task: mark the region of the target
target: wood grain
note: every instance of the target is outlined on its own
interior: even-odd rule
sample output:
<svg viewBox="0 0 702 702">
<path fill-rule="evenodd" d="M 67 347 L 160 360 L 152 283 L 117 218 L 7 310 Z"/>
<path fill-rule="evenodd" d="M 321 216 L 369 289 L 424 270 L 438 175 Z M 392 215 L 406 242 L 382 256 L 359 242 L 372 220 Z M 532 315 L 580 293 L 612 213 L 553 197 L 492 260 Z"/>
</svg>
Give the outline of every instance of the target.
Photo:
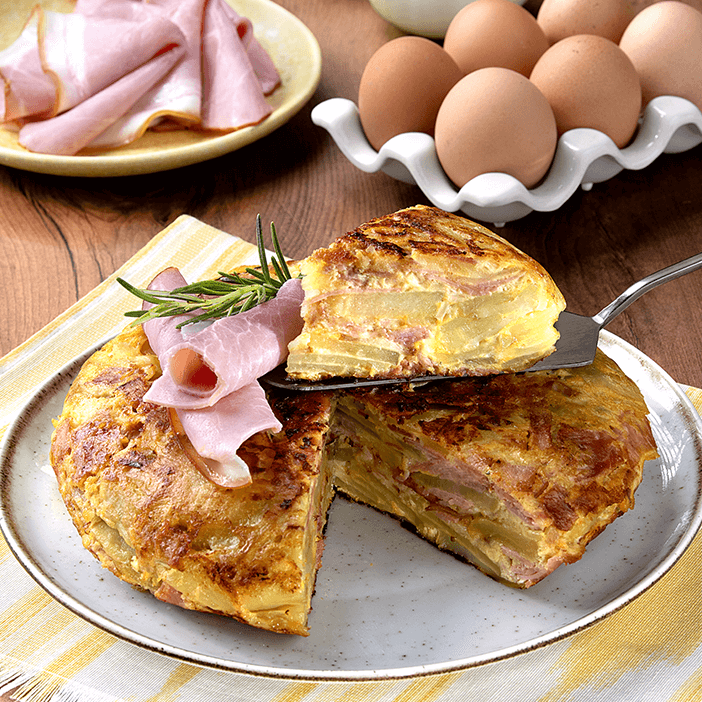
<svg viewBox="0 0 702 702">
<path fill-rule="evenodd" d="M 322 81 L 308 105 L 286 125 L 262 140 L 219 159 L 170 172 L 126 178 L 88 179 L 39 175 L 0 167 L 0 285 L 5 311 L 0 317 L 0 354 L 7 353 L 89 291 L 183 212 L 222 229 L 253 242 L 255 214 L 276 222 L 285 252 L 298 258 L 369 219 L 417 203 L 430 204 L 416 187 L 402 184 L 383 174 L 364 175 L 346 161 L 324 130 L 311 124 L 311 107 L 334 95 L 354 99 L 363 68 L 375 49 L 400 33 L 375 14 L 366 0 L 282 0 L 278 3 L 292 11 L 316 34 L 323 53 Z M 641 172 L 624 172 L 587 192 L 579 191 L 556 213 L 533 213 L 500 229 L 499 233 L 542 263 L 560 286 L 572 311 L 592 315 L 638 278 L 702 250 L 702 146 L 685 153 L 663 156 Z M 611 324 L 609 329 L 640 348 L 679 381 L 702 387 L 702 275 L 701 271 L 649 293 Z M 528 5 L 533 11 L 539 4 L 530 0 Z"/>
</svg>

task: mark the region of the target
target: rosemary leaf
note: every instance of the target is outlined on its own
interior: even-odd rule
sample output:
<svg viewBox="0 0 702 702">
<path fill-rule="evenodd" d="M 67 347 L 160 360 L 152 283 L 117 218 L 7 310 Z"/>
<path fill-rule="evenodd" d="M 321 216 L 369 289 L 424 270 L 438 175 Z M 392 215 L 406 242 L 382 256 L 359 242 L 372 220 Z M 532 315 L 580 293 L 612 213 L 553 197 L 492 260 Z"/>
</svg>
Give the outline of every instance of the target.
<svg viewBox="0 0 702 702">
<path fill-rule="evenodd" d="M 179 328 L 187 324 L 217 319 L 241 313 L 274 298 L 281 286 L 292 276 L 280 246 L 275 226 L 271 221 L 270 230 L 274 253 L 269 262 L 263 242 L 261 216 L 256 217 L 256 244 L 261 268 L 246 267 L 243 274 L 238 272 L 218 272 L 219 278 L 192 283 L 170 291 L 141 289 L 120 278 L 116 281 L 135 296 L 151 305 L 148 309 L 127 311 L 124 315 L 134 319 L 133 325 L 140 324 L 152 319 L 183 315 L 188 315 L 184 321 L 178 324 Z"/>
</svg>

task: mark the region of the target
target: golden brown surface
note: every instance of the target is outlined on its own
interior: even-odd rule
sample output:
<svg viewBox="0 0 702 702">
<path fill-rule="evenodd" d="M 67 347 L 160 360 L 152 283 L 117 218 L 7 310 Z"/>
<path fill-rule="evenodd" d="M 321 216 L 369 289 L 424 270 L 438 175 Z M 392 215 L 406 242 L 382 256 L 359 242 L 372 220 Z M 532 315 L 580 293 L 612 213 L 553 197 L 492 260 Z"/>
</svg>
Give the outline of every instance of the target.
<svg viewBox="0 0 702 702">
<path fill-rule="evenodd" d="M 537 262 L 488 229 L 461 216 L 420 205 L 371 220 L 300 261 L 305 299 L 302 310 L 305 323 L 302 334 L 292 342 L 286 370 L 293 377 L 315 380 L 332 376 L 381 377 L 408 377 L 426 374 L 470 375 L 523 370 L 553 351 L 558 335 L 553 325 L 566 303 L 552 279 Z"/>
<path fill-rule="evenodd" d="M 151 591 L 160 599 L 187 608 L 224 614 L 258 627 L 286 633 L 307 634 L 306 621 L 322 546 L 322 531 L 331 490 L 322 462 L 324 442 L 331 411 L 330 396 L 322 393 L 272 397 L 272 406 L 286 429 L 278 435 L 256 434 L 243 445 L 240 454 L 250 467 L 254 484 L 237 490 L 223 489 L 207 481 L 190 462 L 176 438 L 166 409 L 143 401 L 142 396 L 160 372 L 157 358 L 151 351 L 140 327 L 126 331 L 88 359 L 71 388 L 53 438 L 51 459 L 64 501 L 86 547 L 110 570 L 131 584 Z"/>
<path fill-rule="evenodd" d="M 644 462 L 657 456 L 643 399 L 638 389 L 609 358 L 599 351 L 595 363 L 583 368 L 437 382 L 416 387 L 386 386 L 353 391 L 340 400 L 331 449 L 333 470 L 344 475 L 338 482 L 351 496 L 410 521 L 425 536 L 446 549 L 463 556 L 494 577 L 522 587 L 533 585 L 562 563 L 578 561 L 588 544 L 606 525 L 634 506 L 634 492 L 641 480 Z"/>
</svg>

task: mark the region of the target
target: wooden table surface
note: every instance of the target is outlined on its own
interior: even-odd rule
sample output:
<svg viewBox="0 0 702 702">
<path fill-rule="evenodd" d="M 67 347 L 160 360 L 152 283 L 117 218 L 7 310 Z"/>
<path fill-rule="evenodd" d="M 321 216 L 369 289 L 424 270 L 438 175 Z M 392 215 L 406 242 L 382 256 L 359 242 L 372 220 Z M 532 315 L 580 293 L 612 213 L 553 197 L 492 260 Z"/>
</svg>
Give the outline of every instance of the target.
<svg viewBox="0 0 702 702">
<path fill-rule="evenodd" d="M 417 203 L 429 204 L 418 188 L 395 181 L 383 174 L 369 175 L 357 170 L 345 159 L 324 130 L 311 124 L 311 107 L 335 95 L 355 99 L 362 70 L 375 49 L 400 33 L 375 14 L 367 0 L 283 0 L 279 2 L 303 20 L 319 40 L 323 58 L 322 81 L 309 103 L 289 123 L 261 141 L 218 159 L 165 173 L 124 178 L 90 179 L 39 175 L 0 166 L 0 288 L 5 312 L 0 317 L 0 354 L 6 354 L 98 284 L 180 214 L 189 214 L 221 229 L 253 241 L 255 215 L 275 221 L 286 254 L 300 258 L 368 219 Z M 664 155 L 643 171 L 622 173 L 587 192 L 579 191 L 557 212 L 531 214 L 500 229 L 499 233 L 543 264 L 561 288 L 572 311 L 592 315 L 640 277 L 702 250 L 702 146 L 679 155 Z M 650 292 L 610 325 L 609 329 L 635 345 L 681 382 L 702 387 L 702 271 Z"/>
</svg>

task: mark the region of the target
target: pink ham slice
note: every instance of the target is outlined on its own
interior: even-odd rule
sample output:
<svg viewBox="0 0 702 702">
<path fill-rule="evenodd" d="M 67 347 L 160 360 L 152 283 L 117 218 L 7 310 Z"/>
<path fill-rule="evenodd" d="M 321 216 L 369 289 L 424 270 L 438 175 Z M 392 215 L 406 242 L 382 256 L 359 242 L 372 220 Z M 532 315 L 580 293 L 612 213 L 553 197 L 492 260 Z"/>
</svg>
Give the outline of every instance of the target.
<svg viewBox="0 0 702 702">
<path fill-rule="evenodd" d="M 274 299 L 235 316 L 219 319 L 206 328 L 170 348 L 163 357 L 162 366 L 163 374 L 150 388 L 145 396 L 148 401 L 172 407 L 195 409 L 209 406 L 276 367 L 287 357 L 289 343 L 301 332 L 303 324 L 300 309 L 304 296 L 300 279 L 296 278 L 285 282 Z M 177 370 L 183 366 L 183 357 L 192 359 L 193 355 L 214 374 L 212 385 L 208 388 L 192 382 Z"/>
<path fill-rule="evenodd" d="M 198 455 L 190 458 L 206 478 L 217 485 L 230 488 L 243 486 L 251 482 L 248 465 L 235 454 L 241 444 L 257 432 L 267 430 L 278 432 L 283 426 L 273 415 L 261 385 L 254 381 L 218 401 L 214 406 L 196 410 L 174 409 L 185 434 Z"/>
<path fill-rule="evenodd" d="M 58 113 L 74 106 L 150 60 L 167 46 L 184 44 L 184 37 L 179 28 L 160 13 L 146 12 L 135 18 L 85 16 L 75 12 L 70 14 L 46 12 L 45 36 L 51 39 L 43 43 L 42 48 L 46 70 L 57 77 L 61 87 Z M 87 58 L 76 61 L 76 55 Z"/>
<path fill-rule="evenodd" d="M 39 51 L 39 26 L 43 11 L 37 6 L 32 13 L 19 38 L 10 46 L 0 53 L 0 73 L 4 81 L 4 88 L 0 96 L 0 121 L 8 122 L 20 119 L 29 115 L 51 116 L 56 102 L 56 85 L 50 76 L 44 72 Z"/>
<path fill-rule="evenodd" d="M 161 13 L 146 11 L 132 17 L 106 17 L 88 16 L 77 13 L 43 12 L 43 24 L 39 35 L 44 39 L 39 46 L 44 70 L 56 81 L 58 88 L 58 100 L 54 108 L 56 115 L 78 104 L 150 60 L 168 46 L 184 44 L 184 38 L 180 29 Z"/>
<path fill-rule="evenodd" d="M 272 60 L 260 43 L 254 38 L 252 28 L 248 35 L 250 40 L 247 46 L 247 53 L 253 68 L 260 82 L 263 91 L 265 95 L 270 95 L 281 83 L 281 78 Z"/>
<path fill-rule="evenodd" d="M 219 9 L 228 19 L 232 26 L 236 27 L 238 35 L 242 42 L 257 78 L 265 95 L 270 95 L 281 82 L 280 75 L 270 57 L 255 36 L 252 24 L 250 20 L 241 16 L 224 0 L 216 0 L 219 5 Z"/>
<path fill-rule="evenodd" d="M 149 320 L 143 324 L 143 328 L 152 349 L 160 360 L 170 348 L 182 342 L 184 333 L 177 326 L 186 320 L 192 315 L 180 315 L 171 317 L 159 317 Z M 188 283 L 176 267 L 169 267 L 160 272 L 151 282 L 148 287 L 152 290 L 169 291 L 184 286 Z M 148 310 L 152 305 L 144 301 L 142 305 L 142 310 Z"/>
<path fill-rule="evenodd" d="M 211 130 L 228 131 L 259 123 L 272 112 L 272 108 L 265 98 L 260 83 L 241 38 L 239 25 L 233 25 L 230 16 L 223 8 L 224 0 L 209 0 L 205 9 L 203 29 L 203 85 L 202 128 Z"/>
<path fill-rule="evenodd" d="M 134 20 L 142 19 L 150 13 L 161 13 L 158 9 L 152 7 L 152 1 L 144 2 L 141 0 L 77 0 L 74 7 L 74 12 L 86 16 L 108 17 L 115 18 Z"/>
<path fill-rule="evenodd" d="M 19 143 L 30 151 L 58 155 L 73 155 L 85 147 L 131 108 L 147 90 L 157 84 L 173 67 L 183 54 L 183 50 L 180 46 L 174 45 L 167 50 L 117 81 L 69 110 L 49 119 L 26 123 L 19 131 Z"/>
<path fill-rule="evenodd" d="M 109 13 L 134 11 L 129 6 L 146 7 L 155 12 L 160 12 L 180 28 L 184 36 L 184 56 L 165 78 L 143 95 L 126 114 L 118 119 L 89 144 L 91 149 L 113 148 L 133 142 L 149 128 L 158 126 L 165 119 L 176 128 L 199 124 L 201 114 L 202 82 L 201 39 L 205 0 L 153 0 L 148 4 L 136 3 L 132 0 L 81 0 L 76 7 L 76 11 Z"/>
<path fill-rule="evenodd" d="M 206 409 L 174 409 L 176 420 L 172 423 L 184 447 L 201 473 L 210 481 L 220 486 L 230 488 L 243 486 L 251 482 L 248 466 L 236 453 L 243 442 L 252 435 L 262 430 L 280 431 L 283 427 L 271 410 L 260 384 L 255 379 Z M 172 347 L 182 343 L 186 335 L 176 326 L 188 318 L 182 315 L 173 317 L 152 319 L 144 323 L 143 327 L 152 349 L 161 361 Z M 158 290 L 171 290 L 185 285 L 186 281 L 176 268 L 168 268 L 155 277 L 149 287 Z M 145 308 L 149 307 L 149 303 L 144 303 Z"/>
</svg>

